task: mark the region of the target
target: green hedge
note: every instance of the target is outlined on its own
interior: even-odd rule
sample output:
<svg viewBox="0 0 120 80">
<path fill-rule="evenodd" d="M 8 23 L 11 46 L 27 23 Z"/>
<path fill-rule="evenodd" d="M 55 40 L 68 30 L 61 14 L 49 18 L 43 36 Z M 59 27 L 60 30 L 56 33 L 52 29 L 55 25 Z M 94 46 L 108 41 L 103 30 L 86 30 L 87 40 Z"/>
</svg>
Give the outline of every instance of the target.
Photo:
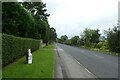
<svg viewBox="0 0 120 80">
<path fill-rule="evenodd" d="M 10 35 L 4 34 L 2 34 L 2 65 L 4 66 L 16 60 L 17 59 L 21 58 L 23 56 L 27 53 L 27 49 L 31 49 L 33 51 L 39 49 L 40 43 L 40 41 L 38 40 L 28 38 L 24 38 L 16 37 Z"/>
</svg>

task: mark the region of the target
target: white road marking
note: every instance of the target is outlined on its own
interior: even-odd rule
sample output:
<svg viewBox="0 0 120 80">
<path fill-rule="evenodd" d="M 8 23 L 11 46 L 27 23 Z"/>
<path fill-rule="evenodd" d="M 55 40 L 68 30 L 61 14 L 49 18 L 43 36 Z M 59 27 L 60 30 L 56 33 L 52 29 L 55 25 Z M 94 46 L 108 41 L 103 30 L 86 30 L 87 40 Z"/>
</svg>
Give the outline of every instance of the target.
<svg viewBox="0 0 120 80">
<path fill-rule="evenodd" d="M 78 62 L 77 63 L 81 65 L 76 59 L 74 59 Z"/>
<path fill-rule="evenodd" d="M 91 74 L 91 73 L 86 67 L 85 70 Z"/>
<path fill-rule="evenodd" d="M 104 57 L 96 55 L 95 56 L 100 58 L 104 58 Z"/>
<path fill-rule="evenodd" d="M 60 51 L 64 51 L 61 47 L 57 46 L 57 49 L 54 49 Z"/>
<path fill-rule="evenodd" d="M 79 63 L 81 62 L 77 62 L 79 61 L 75 59 L 75 60 L 80 66 L 84 67 L 85 70 L 89 73 L 93 75 L 92 72 L 91 72 L 86 68 L 84 66 Z"/>
</svg>

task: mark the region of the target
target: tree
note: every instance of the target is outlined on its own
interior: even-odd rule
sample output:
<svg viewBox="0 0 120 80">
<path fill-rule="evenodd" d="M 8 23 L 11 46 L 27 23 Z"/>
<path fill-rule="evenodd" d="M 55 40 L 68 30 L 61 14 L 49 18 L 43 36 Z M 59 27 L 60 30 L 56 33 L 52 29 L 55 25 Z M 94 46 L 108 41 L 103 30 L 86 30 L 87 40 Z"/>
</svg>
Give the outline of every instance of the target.
<svg viewBox="0 0 120 80">
<path fill-rule="evenodd" d="M 54 28 L 50 28 L 50 26 L 48 22 L 48 18 L 50 14 L 46 13 L 47 9 L 46 8 L 46 4 L 45 4 L 41 1 L 39 2 L 23 2 L 17 3 L 19 2 L 14 2 L 10 3 L 8 2 L 3 3 L 2 8 L 3 8 L 2 10 L 2 14 L 3 28 L 3 32 L 11 35 L 22 37 L 30 38 L 39 39 L 41 38 L 46 45 L 50 42 L 55 40 L 57 36 L 56 31 Z"/>
<path fill-rule="evenodd" d="M 50 14 L 46 13 L 47 9 L 45 8 L 46 6 L 47 5 L 42 2 L 23 2 L 25 3 L 21 3 L 34 17 L 36 21 L 37 25 L 37 27 L 39 35 L 41 35 L 41 39 L 42 39 L 44 43 L 48 44 L 50 40 L 50 25 L 49 25 L 47 17 L 49 17 Z"/>
<path fill-rule="evenodd" d="M 78 39 L 77 42 L 77 46 L 83 46 L 85 44 L 84 41 L 83 37 L 82 37 Z"/>
<path fill-rule="evenodd" d="M 75 36 L 71 38 L 71 45 L 77 46 L 78 44 L 78 40 L 80 39 L 79 36 Z"/>
<path fill-rule="evenodd" d="M 109 30 L 104 32 L 107 34 L 108 44 L 111 51 L 116 52 L 120 52 L 120 27 L 118 26 L 114 26 L 114 28 L 113 29 L 109 29 Z"/>
<path fill-rule="evenodd" d="M 84 31 L 83 36 L 84 34 L 84 37 L 85 45 L 89 47 L 91 46 L 91 43 L 98 43 L 99 41 L 100 33 L 99 35 L 99 30 L 98 29 L 96 30 L 86 28 Z"/>
<path fill-rule="evenodd" d="M 47 5 L 42 2 L 23 2 L 25 3 L 21 3 L 30 13 L 31 11 L 31 13 L 36 19 L 43 20 L 47 21 L 47 17 L 49 17 L 51 15 L 45 12 L 48 10 L 45 8 L 46 6 Z"/>
<path fill-rule="evenodd" d="M 67 35 L 62 35 L 60 39 L 61 41 L 59 42 L 63 43 L 67 43 L 66 42 L 68 39 Z"/>
<path fill-rule="evenodd" d="M 56 41 L 57 37 L 57 35 L 56 31 L 53 27 L 51 28 L 50 29 L 50 42 L 52 42 Z"/>
<path fill-rule="evenodd" d="M 71 40 L 72 39 L 68 39 L 66 42 L 67 45 L 72 45 Z"/>
<path fill-rule="evenodd" d="M 49 42 L 50 30 L 49 25 L 44 21 L 38 21 L 37 24 L 38 32 L 41 36 L 41 38 L 43 41 L 43 42 L 47 44 Z"/>
<path fill-rule="evenodd" d="M 35 27 L 36 23 L 35 20 L 31 14 L 27 11 L 26 12 L 25 8 L 18 3 L 16 2 L 10 2 L 12 3 L 7 2 L 3 2 L 2 5 L 2 17 L 3 29 L 2 27 L 3 32 L 11 35 L 23 37 L 28 37 L 38 39 L 39 34 L 38 36 L 37 32 L 38 34 L 37 30 L 36 25 Z"/>
</svg>

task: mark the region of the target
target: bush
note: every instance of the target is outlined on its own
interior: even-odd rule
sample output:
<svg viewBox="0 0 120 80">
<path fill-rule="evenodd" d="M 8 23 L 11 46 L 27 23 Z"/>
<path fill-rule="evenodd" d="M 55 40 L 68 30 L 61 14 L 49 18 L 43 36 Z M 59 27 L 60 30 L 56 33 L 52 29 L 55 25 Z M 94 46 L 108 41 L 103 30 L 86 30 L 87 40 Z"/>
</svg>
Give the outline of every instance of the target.
<svg viewBox="0 0 120 80">
<path fill-rule="evenodd" d="M 71 40 L 67 40 L 66 43 L 67 45 L 71 45 Z"/>
<path fill-rule="evenodd" d="M 31 49 L 33 51 L 39 49 L 40 43 L 40 41 L 38 40 L 28 38 L 24 38 L 16 37 L 10 35 L 4 34 L 2 34 L 2 65 L 4 66 L 16 60 L 17 59 L 21 58 L 23 56 L 27 53 L 27 49 Z"/>
<path fill-rule="evenodd" d="M 101 49 L 99 50 L 105 50 L 103 51 L 108 50 L 109 50 L 108 41 L 109 40 L 104 40 L 106 41 L 100 42 L 98 43 L 96 47 L 97 48 Z"/>
</svg>

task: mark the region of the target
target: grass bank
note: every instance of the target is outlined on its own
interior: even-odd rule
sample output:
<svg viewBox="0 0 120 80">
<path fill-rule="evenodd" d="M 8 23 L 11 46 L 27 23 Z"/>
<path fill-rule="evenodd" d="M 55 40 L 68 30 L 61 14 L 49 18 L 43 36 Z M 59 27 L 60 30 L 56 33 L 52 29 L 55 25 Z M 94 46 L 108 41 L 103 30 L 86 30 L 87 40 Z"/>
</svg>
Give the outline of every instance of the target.
<svg viewBox="0 0 120 80">
<path fill-rule="evenodd" d="M 120 54 L 118 53 L 117 53 L 109 51 L 109 49 L 106 49 L 102 50 L 98 48 L 94 48 L 82 46 L 79 47 L 82 48 L 90 50 L 95 51 L 96 51 L 108 54 L 114 55 L 118 56 Z"/>
<path fill-rule="evenodd" d="M 33 64 L 26 64 L 25 61 L 26 63 L 26 58 L 24 57 L 13 63 L 3 68 L 2 75 L 3 78 L 53 78 L 54 76 L 54 59 L 55 55 L 54 52 L 53 48 L 54 50 L 54 45 L 50 45 L 48 46 L 43 48 L 32 53 L 33 55 Z"/>
</svg>

